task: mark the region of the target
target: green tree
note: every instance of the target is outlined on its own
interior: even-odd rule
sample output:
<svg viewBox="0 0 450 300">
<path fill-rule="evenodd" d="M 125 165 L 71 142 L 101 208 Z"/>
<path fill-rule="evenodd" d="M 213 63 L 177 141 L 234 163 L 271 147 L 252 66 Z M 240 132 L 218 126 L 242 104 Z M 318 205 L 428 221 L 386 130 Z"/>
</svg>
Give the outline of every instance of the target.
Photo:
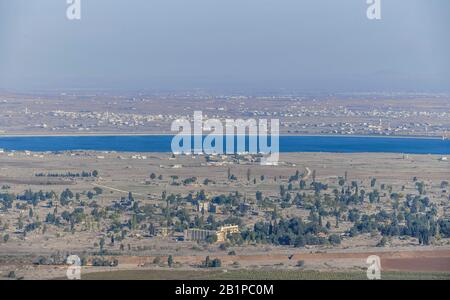
<svg viewBox="0 0 450 300">
<path fill-rule="evenodd" d="M 299 185 L 300 189 L 303 190 L 306 188 L 306 182 L 304 180 L 300 180 Z"/>
<path fill-rule="evenodd" d="M 21 215 L 18 219 L 18 228 L 19 230 L 23 229 L 24 225 Z"/>
<path fill-rule="evenodd" d="M 263 200 L 263 196 L 262 192 L 258 191 L 256 193 L 256 200 L 259 202 Z"/>
<path fill-rule="evenodd" d="M 105 239 L 102 237 L 99 242 L 100 251 L 103 252 L 104 247 L 105 243 Z"/>
<path fill-rule="evenodd" d="M 92 191 L 88 191 L 87 196 L 89 200 L 92 200 L 94 196 L 94 193 Z"/>
<path fill-rule="evenodd" d="M 209 267 L 210 265 L 210 257 L 208 256 L 206 256 L 204 263 L 205 268 L 206 267 Z"/>
<path fill-rule="evenodd" d="M 206 242 L 210 244 L 212 244 L 217 242 L 217 235 L 215 234 L 211 234 L 213 235 L 209 235 L 206 239 Z"/>
<path fill-rule="evenodd" d="M 214 268 L 220 268 L 222 263 L 221 264 L 221 260 L 217 258 L 215 260 L 214 258 L 211 262 L 210 266 Z"/>
<path fill-rule="evenodd" d="M 329 236 L 329 242 L 334 245 L 337 245 L 341 243 L 341 239 L 339 235 L 335 234 L 333 234 Z"/>
<path fill-rule="evenodd" d="M 294 245 L 295 247 L 300 248 L 305 246 L 306 244 L 306 240 L 304 236 L 303 235 L 299 235 L 295 240 Z"/>
<path fill-rule="evenodd" d="M 97 196 L 98 195 L 99 195 L 103 193 L 103 190 L 102 189 L 98 187 L 95 187 L 93 188 Z"/>
</svg>

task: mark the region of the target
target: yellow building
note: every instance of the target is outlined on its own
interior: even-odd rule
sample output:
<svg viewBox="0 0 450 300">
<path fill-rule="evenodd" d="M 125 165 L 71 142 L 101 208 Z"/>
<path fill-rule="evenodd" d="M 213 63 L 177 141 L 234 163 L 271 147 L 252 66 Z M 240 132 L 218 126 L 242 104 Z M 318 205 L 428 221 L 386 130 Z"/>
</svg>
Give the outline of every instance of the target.
<svg viewBox="0 0 450 300">
<path fill-rule="evenodd" d="M 184 237 L 186 241 L 205 241 L 209 236 L 213 236 L 214 234 L 217 238 L 217 242 L 225 242 L 228 234 L 232 234 L 239 233 L 239 229 L 238 225 L 226 225 L 221 227 L 217 231 L 198 229 L 188 229 L 184 231 Z"/>
<path fill-rule="evenodd" d="M 224 225 L 226 226 L 221 226 L 219 230 L 217 231 L 216 232 L 217 238 L 217 242 L 224 242 L 226 239 L 228 234 L 232 234 L 239 233 L 239 226 L 237 225 Z"/>
</svg>

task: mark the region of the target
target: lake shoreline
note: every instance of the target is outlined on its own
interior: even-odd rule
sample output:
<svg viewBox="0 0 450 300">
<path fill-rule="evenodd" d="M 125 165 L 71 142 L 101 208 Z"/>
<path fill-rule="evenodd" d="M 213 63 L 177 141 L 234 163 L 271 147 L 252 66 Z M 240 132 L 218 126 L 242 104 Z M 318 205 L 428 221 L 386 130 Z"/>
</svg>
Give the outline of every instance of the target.
<svg viewBox="0 0 450 300">
<path fill-rule="evenodd" d="M 51 133 L 47 134 L 39 133 L 38 134 L 28 133 L 8 134 L 0 133 L 0 139 L 5 138 L 35 137 L 88 137 L 127 136 L 174 136 L 178 133 L 167 133 L 163 132 L 153 133 L 141 133 L 125 132 L 123 133 L 93 132 L 91 133 Z M 439 140 L 443 138 L 439 136 L 407 135 L 409 136 L 403 135 L 346 135 L 314 134 L 283 134 L 278 135 L 281 137 L 315 137 L 352 138 L 391 138 L 395 139 L 399 138 L 412 139 Z M 205 137 L 209 134 L 204 134 Z M 225 133 L 224 136 L 228 136 Z"/>
<path fill-rule="evenodd" d="M 230 138 L 234 149 L 234 153 L 245 153 L 249 151 L 255 154 L 261 151 L 267 153 L 273 151 L 282 153 L 293 152 L 311 152 L 350 153 L 391 153 L 414 154 L 431 154 L 450 155 L 450 140 L 415 138 L 378 137 L 350 136 L 306 136 L 280 135 L 277 148 L 260 148 L 249 150 L 251 137 L 244 135 L 244 149 L 240 143 L 237 136 L 223 136 L 223 142 L 216 148 L 202 141 L 202 153 L 229 153 L 227 146 Z M 32 151 L 36 152 L 57 151 L 105 151 L 128 152 L 193 152 L 195 147 L 194 136 L 184 136 L 182 140 L 187 139 L 192 141 L 182 150 L 176 144 L 180 139 L 173 139 L 174 135 L 67 135 L 61 136 L 53 135 L 51 136 L 32 136 L 0 137 L 0 148 L 9 151 Z M 174 140 L 177 148 L 173 149 Z"/>
</svg>

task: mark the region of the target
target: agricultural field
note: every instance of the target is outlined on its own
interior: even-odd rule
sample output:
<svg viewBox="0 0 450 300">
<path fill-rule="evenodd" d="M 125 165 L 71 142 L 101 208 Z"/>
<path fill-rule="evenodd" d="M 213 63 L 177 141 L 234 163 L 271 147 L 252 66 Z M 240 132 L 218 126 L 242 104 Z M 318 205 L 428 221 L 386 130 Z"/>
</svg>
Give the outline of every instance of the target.
<svg viewBox="0 0 450 300">
<path fill-rule="evenodd" d="M 365 271 L 357 272 L 329 272 L 307 271 L 283 271 L 277 270 L 255 271 L 247 271 L 241 270 L 239 271 L 227 271 L 229 272 L 213 271 L 202 272 L 196 271 L 116 271 L 96 273 L 91 273 L 84 276 L 83 280 L 189 280 L 282 280 L 368 280 Z M 387 272 L 382 274 L 382 279 L 389 280 L 450 280 L 450 273 L 431 273 L 397 272 Z"/>
</svg>

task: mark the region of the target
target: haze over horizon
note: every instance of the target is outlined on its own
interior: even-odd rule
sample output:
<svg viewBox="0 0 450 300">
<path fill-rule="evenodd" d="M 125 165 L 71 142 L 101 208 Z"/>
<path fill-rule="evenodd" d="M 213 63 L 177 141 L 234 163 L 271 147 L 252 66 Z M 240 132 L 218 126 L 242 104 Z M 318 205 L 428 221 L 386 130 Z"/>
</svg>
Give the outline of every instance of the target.
<svg viewBox="0 0 450 300">
<path fill-rule="evenodd" d="M 66 0 L 0 0 L 0 88 L 24 90 L 35 89 L 167 89 L 284 89 L 328 91 L 393 91 L 450 92 L 450 1 L 444 0 L 427 1 L 413 0 L 382 1 L 382 20 L 367 20 L 366 13 L 367 5 L 365 0 L 336 1 L 332 0 L 215 0 L 134 0 L 130 1 L 82 0 L 82 17 L 80 21 L 66 20 Z"/>
</svg>

